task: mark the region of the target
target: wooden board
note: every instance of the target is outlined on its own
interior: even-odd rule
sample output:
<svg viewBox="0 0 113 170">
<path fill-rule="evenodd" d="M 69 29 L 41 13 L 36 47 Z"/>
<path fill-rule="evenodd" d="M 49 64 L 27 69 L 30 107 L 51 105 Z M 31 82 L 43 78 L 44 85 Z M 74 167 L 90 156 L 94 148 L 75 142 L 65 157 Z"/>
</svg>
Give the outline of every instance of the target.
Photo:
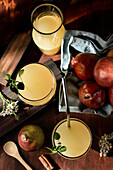
<svg viewBox="0 0 113 170">
<path fill-rule="evenodd" d="M 11 130 L 13 129 L 26 120 L 32 116 L 46 106 L 47 105 L 39 106 L 30 106 L 22 104 L 22 107 L 19 109 L 21 110 L 18 114 L 18 115 L 20 119 L 19 121 L 15 120 L 14 116 L 13 115 L 4 117 L 0 117 L 0 137 L 1 137 L 7 133 Z M 9 89 L 10 88 L 7 88 L 4 90 L 3 91 L 7 96 L 12 97 L 14 98 L 15 94 L 12 93 Z M 0 110 L 2 110 L 2 100 L 0 100 Z M 17 100 L 19 99 L 15 97 L 15 100 Z"/>
<path fill-rule="evenodd" d="M 20 120 L 19 121 L 15 120 L 14 116 L 13 115 L 4 117 L 0 117 L 0 137 L 1 137 L 8 132 L 26 120 L 42 109 L 45 107 L 46 107 L 46 105 L 38 106 L 31 106 L 26 104 L 22 102 L 20 109 L 20 112 L 18 114 L 20 118 Z M 54 60 L 50 59 L 44 63 L 46 65 L 53 71 L 57 80 L 59 80 L 61 77 L 60 71 L 57 66 L 53 61 Z M 19 98 L 14 94 L 16 93 L 11 92 L 9 88 L 5 88 L 3 91 L 4 94 L 8 96 L 7 97 L 11 98 L 15 100 L 19 100 Z M 3 105 L 2 106 L 2 101 L 0 98 L 0 110 L 1 112 Z M 55 99 L 55 95 L 52 100 L 51 99 L 50 103 L 54 101 Z"/>
<path fill-rule="evenodd" d="M 20 34 L 14 36 L 14 37 L 10 43 L 9 44 L 5 52 L 0 60 L 0 83 L 4 85 L 6 84 L 6 82 L 4 78 L 5 74 L 10 74 L 11 76 L 14 71 L 16 67 L 23 55 L 27 47 L 30 42 L 31 38 L 30 33 L 30 31 L 26 32 L 23 33 L 22 31 Z"/>
<path fill-rule="evenodd" d="M 20 41 L 20 35 L 17 36 L 17 39 L 14 38 L 12 42 L 11 42 L 9 46 L 6 50 L 2 58 L 1 59 L 0 64 L 2 70 L 2 68 L 4 62 L 5 66 L 2 71 L 1 69 L 0 72 L 1 72 L 0 75 L 1 75 L 0 80 L 1 83 L 3 84 L 7 83 L 4 80 L 4 74 L 8 73 L 11 74 L 12 74 L 16 67 L 18 63 L 25 51 L 30 41 L 29 33 L 25 34 L 27 35 L 24 34 L 23 40 L 20 44 L 19 48 L 18 45 L 16 49 L 15 44 L 16 43 Z M 19 121 L 15 120 L 14 116 L 12 116 L 0 117 L 0 137 L 1 137 L 11 130 L 13 129 L 20 124 L 32 116 L 39 111 L 45 107 L 46 107 L 46 105 L 38 106 L 31 106 L 24 103 L 22 103 L 20 110 L 18 114 L 20 118 L 20 120 Z M 57 59 L 56 56 L 52 56 L 45 57 L 45 55 L 42 55 L 39 61 L 40 63 L 44 63 L 47 66 L 53 71 L 55 75 L 57 80 L 59 80 L 61 77 L 60 71 L 58 67 L 57 66 L 54 61 L 55 61 L 60 59 L 60 55 L 58 55 Z M 5 88 L 2 92 L 10 98 L 12 98 L 15 100 L 19 100 L 19 98 L 14 94 L 16 93 L 12 93 L 9 88 Z M 8 64 L 10 63 L 5 64 L 7 63 L 3 61 L 7 61 L 8 57 L 10 58 L 12 57 L 11 52 L 13 48 L 15 49 L 13 55 L 13 59 L 12 61 L 14 65 L 11 68 L 12 63 Z M 1 98 L 0 101 L 0 111 L 2 111 L 3 104 Z M 27 37 L 26 44 L 25 43 L 23 48 L 23 44 L 25 41 L 25 37 Z M 18 60 L 15 60 L 15 55 L 19 56 L 18 57 Z M 55 99 L 55 95 L 52 100 L 49 102 L 53 102 Z M 22 49 L 23 50 L 20 50 L 20 45 L 21 47 L 22 44 Z M 16 51 L 16 55 L 15 53 Z"/>
</svg>

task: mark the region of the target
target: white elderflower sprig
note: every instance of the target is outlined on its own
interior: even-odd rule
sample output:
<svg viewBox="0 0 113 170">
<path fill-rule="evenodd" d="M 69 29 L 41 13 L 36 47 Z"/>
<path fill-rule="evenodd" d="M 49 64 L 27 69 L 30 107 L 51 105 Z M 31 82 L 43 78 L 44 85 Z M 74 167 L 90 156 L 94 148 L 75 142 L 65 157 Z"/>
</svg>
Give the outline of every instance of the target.
<svg viewBox="0 0 113 170">
<path fill-rule="evenodd" d="M 1 91 L 0 93 L 0 98 L 2 99 L 3 103 L 3 108 L 1 112 L 0 111 L 0 116 L 6 117 L 4 116 L 9 115 L 14 115 L 16 120 L 19 120 L 19 116 L 15 113 L 17 113 L 19 108 L 18 101 L 12 101 L 11 99 L 7 99 L 3 93 Z"/>
<path fill-rule="evenodd" d="M 107 156 L 107 155 L 112 148 L 112 144 L 108 141 L 113 139 L 113 133 L 107 135 L 105 134 L 102 136 L 101 137 L 99 141 L 100 153 L 100 157 L 105 156 L 103 157 Z"/>
</svg>

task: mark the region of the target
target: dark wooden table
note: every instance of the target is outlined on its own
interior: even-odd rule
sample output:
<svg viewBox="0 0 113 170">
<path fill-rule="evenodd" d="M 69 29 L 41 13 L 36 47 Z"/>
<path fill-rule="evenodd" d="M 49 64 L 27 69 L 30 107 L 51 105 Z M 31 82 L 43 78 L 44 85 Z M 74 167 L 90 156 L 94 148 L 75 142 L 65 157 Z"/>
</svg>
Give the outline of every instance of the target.
<svg viewBox="0 0 113 170">
<path fill-rule="evenodd" d="M 63 158 L 57 154 L 51 155 L 47 149 L 45 149 L 45 146 L 52 146 L 51 141 L 51 137 L 52 131 L 55 125 L 61 120 L 66 117 L 66 113 L 58 113 L 58 95 L 56 95 L 56 99 L 48 104 L 48 105 L 36 113 L 31 117 L 23 122 L 7 133 L 0 138 L 0 170 L 24 170 L 25 168 L 15 159 L 9 156 L 3 151 L 3 147 L 4 143 L 10 140 L 14 141 L 18 146 L 20 154 L 25 161 L 35 170 L 43 170 L 45 169 L 41 163 L 37 158 L 42 154 L 46 154 L 54 165 L 55 169 L 70 170 L 101 170 L 99 169 L 108 170 L 113 170 L 113 157 L 105 157 L 99 158 L 98 138 L 93 135 L 100 136 L 106 133 L 111 133 L 113 130 L 113 116 L 106 118 L 102 117 L 98 115 L 91 114 L 75 113 L 71 113 L 71 117 L 75 117 L 80 119 L 84 121 L 90 128 L 92 132 L 93 136 L 93 141 L 92 146 L 89 152 L 81 158 L 74 160 L 68 160 Z M 76 3 L 72 0 L 70 4 L 66 3 L 63 9 L 63 1 L 59 5 L 63 11 L 64 17 L 65 29 L 75 29 L 87 31 L 92 32 L 99 35 L 104 39 L 108 36 L 113 33 L 113 26 L 112 22 L 113 18 L 113 4 L 112 0 L 111 1 L 103 0 L 95 0 L 97 1 Z M 45 141 L 43 146 L 40 150 L 31 152 L 27 152 L 20 148 L 17 140 L 18 134 L 20 130 L 23 126 L 29 124 L 35 124 L 41 126 L 44 131 L 45 137 Z M 38 62 L 42 54 L 41 53 L 33 42 L 32 40 L 31 40 L 15 71 L 19 68 L 26 63 L 34 62 Z M 4 44 L 4 49 L 2 45 L 1 48 L 2 52 L 1 57 L 7 44 Z M 59 67 L 60 61 L 56 61 L 56 63 Z"/>
</svg>

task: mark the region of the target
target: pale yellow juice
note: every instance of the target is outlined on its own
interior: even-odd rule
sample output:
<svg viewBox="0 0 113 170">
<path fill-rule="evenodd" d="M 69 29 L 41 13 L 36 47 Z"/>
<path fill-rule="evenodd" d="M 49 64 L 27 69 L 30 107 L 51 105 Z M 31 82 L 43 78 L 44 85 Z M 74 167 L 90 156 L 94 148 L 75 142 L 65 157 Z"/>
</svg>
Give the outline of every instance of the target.
<svg viewBox="0 0 113 170">
<path fill-rule="evenodd" d="M 61 27 L 58 31 L 56 31 L 60 26 L 62 22 L 60 16 L 51 11 L 47 12 L 44 12 L 42 13 L 34 20 L 33 25 L 39 32 L 35 31 L 37 30 L 33 29 L 32 34 L 33 39 L 35 43 L 40 49 L 44 54 L 51 55 L 56 54 L 60 49 L 61 44 L 65 29 L 63 25 Z M 45 33 L 49 35 L 47 35 L 41 34 L 38 32 Z M 54 32 L 56 33 L 53 33 Z"/>
<path fill-rule="evenodd" d="M 60 122 L 55 128 L 57 129 L 55 131 L 60 134 L 61 138 L 59 140 L 63 146 L 66 146 L 67 150 L 63 152 L 60 154 L 66 158 L 72 159 L 81 157 L 83 155 L 88 151 L 91 145 L 92 140 L 91 133 L 88 127 L 78 119 L 71 119 L 70 124 L 71 125 L 69 129 L 69 127 L 67 127 L 67 121 L 65 120 L 62 121 L 64 122 Z M 58 146 L 58 140 L 54 140 L 54 145 Z M 53 132 L 54 134 L 54 131 Z"/>
<path fill-rule="evenodd" d="M 21 100 L 31 105 L 41 105 L 45 104 L 49 101 L 50 101 L 54 94 L 55 94 L 56 88 L 56 80 L 54 75 L 52 71 L 43 65 L 42 64 L 32 63 L 34 64 L 29 64 L 22 68 L 23 71 L 20 77 L 18 72 L 18 74 L 16 80 L 24 83 L 24 90 L 19 90 L 20 95 L 19 96 Z"/>
</svg>

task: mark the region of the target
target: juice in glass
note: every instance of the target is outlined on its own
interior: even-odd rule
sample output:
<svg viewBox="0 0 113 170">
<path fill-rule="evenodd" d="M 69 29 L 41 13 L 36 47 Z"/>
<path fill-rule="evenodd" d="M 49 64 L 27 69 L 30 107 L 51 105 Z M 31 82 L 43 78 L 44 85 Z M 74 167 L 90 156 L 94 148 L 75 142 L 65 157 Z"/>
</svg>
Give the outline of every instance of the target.
<svg viewBox="0 0 113 170">
<path fill-rule="evenodd" d="M 24 90 L 19 90 L 19 94 L 20 99 L 26 103 L 30 104 L 31 105 L 41 105 L 45 104 L 50 101 L 53 96 L 54 96 L 56 89 L 56 79 L 53 73 L 49 68 L 42 64 L 33 63 L 25 66 L 21 69 L 17 75 L 16 80 L 24 83 Z M 22 74 L 19 73 L 21 72 Z"/>
<path fill-rule="evenodd" d="M 31 19 L 33 27 L 32 34 L 33 39 L 35 43 L 44 54 L 51 55 L 55 54 L 60 50 L 61 44 L 65 30 L 64 26 L 63 25 L 63 17 L 62 13 L 59 8 L 52 4 L 43 4 L 35 8 L 33 12 L 32 11 Z"/>
<path fill-rule="evenodd" d="M 52 140 L 53 146 L 57 146 L 58 144 L 58 140 L 55 140 L 54 137 L 55 132 L 59 133 L 60 135 L 60 141 L 63 146 L 66 146 L 67 150 L 63 152 L 59 153 L 62 156 L 68 159 L 74 159 L 78 158 L 82 156 L 86 153 L 87 153 L 91 146 L 92 142 L 92 137 L 91 132 L 88 126 L 82 121 L 78 119 L 74 118 L 70 118 L 70 127 L 67 126 L 67 119 L 65 119 L 58 123 L 54 129 L 52 135 Z"/>
</svg>

